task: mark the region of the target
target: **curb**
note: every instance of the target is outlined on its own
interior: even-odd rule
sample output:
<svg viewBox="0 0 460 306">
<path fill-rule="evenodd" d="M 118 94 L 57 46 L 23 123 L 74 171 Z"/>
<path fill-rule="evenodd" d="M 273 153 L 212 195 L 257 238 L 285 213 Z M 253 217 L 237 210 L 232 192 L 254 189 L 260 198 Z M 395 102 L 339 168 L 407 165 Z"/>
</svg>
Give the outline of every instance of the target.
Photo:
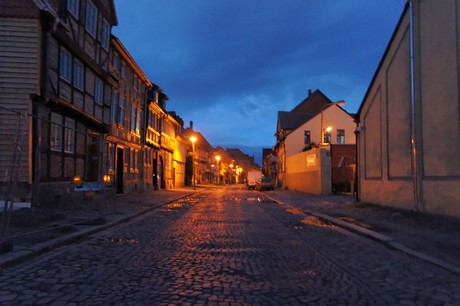
<svg viewBox="0 0 460 306">
<path fill-rule="evenodd" d="M 165 202 L 161 202 L 152 206 L 147 209 L 134 213 L 125 216 L 102 225 L 98 225 L 54 239 L 47 241 L 16 251 L 13 250 L 11 253 L 7 253 L 0 255 L 0 268 L 6 268 L 10 266 L 18 264 L 36 256 L 53 250 L 61 246 L 68 245 L 84 237 L 86 237 L 94 233 L 102 231 L 128 221 L 160 207 L 201 191 L 194 191 Z"/>
<path fill-rule="evenodd" d="M 326 215 L 302 209 L 301 209 L 306 215 L 310 215 L 316 217 L 321 220 L 335 225 L 360 235 L 378 242 L 390 248 L 404 253 L 440 267 L 456 274 L 460 274 L 460 268 L 454 265 L 410 248 L 388 236 L 379 233 L 357 225 Z M 297 208 L 295 207 L 275 199 L 268 195 L 264 194 L 265 197 L 278 204 L 290 208 Z"/>
</svg>

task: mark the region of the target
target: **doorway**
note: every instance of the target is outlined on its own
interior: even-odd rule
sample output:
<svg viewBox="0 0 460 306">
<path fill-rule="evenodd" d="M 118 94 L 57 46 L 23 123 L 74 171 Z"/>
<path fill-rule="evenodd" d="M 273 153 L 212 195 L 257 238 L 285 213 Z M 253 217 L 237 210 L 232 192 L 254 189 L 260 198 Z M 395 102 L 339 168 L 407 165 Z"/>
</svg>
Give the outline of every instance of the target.
<svg viewBox="0 0 460 306">
<path fill-rule="evenodd" d="M 124 157 L 124 152 L 123 148 L 117 148 L 116 161 L 116 193 L 118 194 L 122 194 L 123 192 L 123 180 L 124 162 L 123 155 Z"/>
</svg>

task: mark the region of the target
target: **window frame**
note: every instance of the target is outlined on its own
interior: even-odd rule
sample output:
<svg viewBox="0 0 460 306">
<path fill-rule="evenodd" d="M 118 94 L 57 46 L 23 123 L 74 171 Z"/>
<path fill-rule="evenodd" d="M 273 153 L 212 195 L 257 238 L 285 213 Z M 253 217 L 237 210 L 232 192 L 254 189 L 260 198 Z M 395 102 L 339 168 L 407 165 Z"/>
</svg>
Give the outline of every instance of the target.
<svg viewBox="0 0 460 306">
<path fill-rule="evenodd" d="M 72 81 L 72 54 L 65 48 L 61 46 L 60 48 L 59 57 L 59 77 L 64 80 L 68 81 L 70 84 Z"/>
<path fill-rule="evenodd" d="M 73 69 L 72 73 L 73 77 L 73 82 L 72 82 L 75 87 L 81 90 L 84 90 L 84 67 L 81 61 L 74 59 L 73 64 Z M 76 67 L 80 67 L 81 68 L 78 68 Z M 77 72 L 80 71 L 80 73 Z"/>
<path fill-rule="evenodd" d="M 100 78 L 96 77 L 95 80 L 94 94 L 94 98 L 95 102 L 101 105 L 103 104 L 104 96 L 104 83 Z"/>
<path fill-rule="evenodd" d="M 80 5 L 80 1 L 78 0 L 67 0 L 67 9 L 71 14 L 73 16 L 78 20 L 79 19 Z"/>
<path fill-rule="evenodd" d="M 85 24 L 85 28 L 88 33 L 93 37 L 96 38 L 97 36 L 97 23 L 98 11 L 96 6 L 90 1 L 88 1 L 86 7 Z"/>
<path fill-rule="evenodd" d="M 118 124 L 122 126 L 124 126 L 124 122 L 125 110 L 126 101 L 125 98 L 120 96 L 119 98 L 118 109 Z"/>
<path fill-rule="evenodd" d="M 305 130 L 304 133 L 304 144 L 306 145 L 310 145 L 311 143 L 311 131 L 309 130 Z"/>
<path fill-rule="evenodd" d="M 113 123 L 117 123 L 118 116 L 118 93 L 117 91 L 113 91 L 112 94 L 111 115 L 112 124 Z"/>
<path fill-rule="evenodd" d="M 75 120 L 65 116 L 64 121 L 64 152 L 69 153 L 75 153 L 75 133 L 76 135 L 75 128 Z"/>
<path fill-rule="evenodd" d="M 345 144 L 345 130 L 343 129 L 337 129 L 337 143 L 340 144 Z"/>
<path fill-rule="evenodd" d="M 62 152 L 63 138 L 62 123 L 64 116 L 60 114 L 53 112 L 52 112 L 50 116 L 50 128 L 49 143 L 49 147 L 51 151 Z"/>
<path fill-rule="evenodd" d="M 107 51 L 109 50 L 110 34 L 110 26 L 108 22 L 104 19 L 102 20 L 101 29 L 101 40 L 100 38 L 102 48 Z"/>
</svg>

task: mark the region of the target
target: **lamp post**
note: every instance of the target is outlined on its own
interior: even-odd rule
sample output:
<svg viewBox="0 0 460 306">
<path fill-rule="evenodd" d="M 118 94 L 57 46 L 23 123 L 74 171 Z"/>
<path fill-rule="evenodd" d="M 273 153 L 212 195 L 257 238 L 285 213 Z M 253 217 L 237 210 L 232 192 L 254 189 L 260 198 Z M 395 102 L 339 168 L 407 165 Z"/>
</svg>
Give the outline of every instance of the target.
<svg viewBox="0 0 460 306">
<path fill-rule="evenodd" d="M 217 175 L 216 184 L 219 185 L 220 173 L 220 171 L 219 162 L 221 158 L 219 155 L 215 155 L 217 156 L 215 157 L 217 162 Z"/>
<path fill-rule="evenodd" d="M 196 188 L 195 171 L 195 142 L 197 141 L 197 137 L 191 135 L 190 140 L 192 143 L 192 175 L 193 185 L 194 191 Z"/>
</svg>

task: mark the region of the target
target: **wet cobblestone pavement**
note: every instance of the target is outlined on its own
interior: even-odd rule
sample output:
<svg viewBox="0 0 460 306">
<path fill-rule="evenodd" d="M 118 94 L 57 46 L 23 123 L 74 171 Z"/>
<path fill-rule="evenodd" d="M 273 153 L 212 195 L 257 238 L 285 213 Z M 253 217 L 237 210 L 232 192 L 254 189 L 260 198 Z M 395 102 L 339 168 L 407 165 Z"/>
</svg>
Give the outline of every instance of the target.
<svg viewBox="0 0 460 306">
<path fill-rule="evenodd" d="M 146 214 L 130 222 L 94 235 L 84 242 L 59 249 L 16 267 L 3 270 L 0 276 L 0 305 L 40 304 L 63 305 L 316 305 L 460 305 L 460 277 L 452 273 L 386 248 L 379 244 L 305 216 L 294 210 L 288 210 L 270 201 L 263 201 L 253 192 L 222 189 L 202 192 L 194 197 L 168 204 L 161 209 Z"/>
</svg>

